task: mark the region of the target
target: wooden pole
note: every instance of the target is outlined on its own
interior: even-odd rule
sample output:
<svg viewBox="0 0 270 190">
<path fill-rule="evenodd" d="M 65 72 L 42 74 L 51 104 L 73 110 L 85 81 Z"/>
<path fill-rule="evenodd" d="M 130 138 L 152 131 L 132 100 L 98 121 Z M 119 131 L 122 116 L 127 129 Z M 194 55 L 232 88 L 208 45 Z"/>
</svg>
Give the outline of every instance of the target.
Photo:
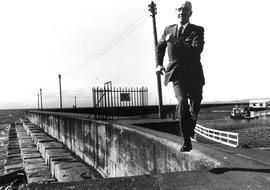
<svg viewBox="0 0 270 190">
<path fill-rule="evenodd" d="M 161 78 L 159 73 L 156 73 L 157 82 L 158 94 L 158 104 L 159 114 L 159 118 L 164 118 L 163 109 L 162 91 L 161 82 Z M 154 46 L 156 50 L 157 42 L 157 37 L 156 22 L 155 15 L 157 14 L 156 9 L 156 5 L 152 0 L 151 3 L 148 5 L 149 9 L 149 10 L 152 14 L 151 13 L 153 25 L 154 44 Z M 155 52 L 156 54 L 156 51 Z M 157 63 L 156 64 L 157 66 Z"/>
<path fill-rule="evenodd" d="M 40 109 L 39 102 L 39 93 L 38 96 L 38 111 Z"/>
<path fill-rule="evenodd" d="M 59 79 L 59 85 L 60 99 L 60 108 L 62 111 L 62 96 L 61 83 L 61 75 L 60 74 L 58 75 Z"/>
<path fill-rule="evenodd" d="M 40 87 L 40 105 L 41 111 L 43 109 L 42 98 L 42 89 Z"/>
</svg>

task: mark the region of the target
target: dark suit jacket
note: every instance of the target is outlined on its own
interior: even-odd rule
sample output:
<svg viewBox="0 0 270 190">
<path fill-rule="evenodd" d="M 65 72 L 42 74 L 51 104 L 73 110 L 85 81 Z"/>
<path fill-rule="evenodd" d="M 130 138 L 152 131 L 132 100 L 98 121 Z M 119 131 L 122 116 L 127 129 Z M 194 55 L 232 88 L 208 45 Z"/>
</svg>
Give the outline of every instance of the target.
<svg viewBox="0 0 270 190">
<path fill-rule="evenodd" d="M 166 47 L 168 54 L 169 62 L 166 68 L 165 73 L 165 80 L 164 82 L 166 86 L 170 81 L 175 81 L 177 80 L 183 83 L 187 84 L 204 85 L 205 81 L 202 66 L 200 60 L 200 55 L 203 49 L 204 45 L 204 31 L 203 27 L 197 26 L 192 24 L 188 24 L 180 38 L 177 38 L 178 29 L 177 28 L 177 24 L 166 27 L 164 32 L 156 48 L 156 57 L 158 65 L 163 65 L 163 60 L 165 53 Z"/>
</svg>

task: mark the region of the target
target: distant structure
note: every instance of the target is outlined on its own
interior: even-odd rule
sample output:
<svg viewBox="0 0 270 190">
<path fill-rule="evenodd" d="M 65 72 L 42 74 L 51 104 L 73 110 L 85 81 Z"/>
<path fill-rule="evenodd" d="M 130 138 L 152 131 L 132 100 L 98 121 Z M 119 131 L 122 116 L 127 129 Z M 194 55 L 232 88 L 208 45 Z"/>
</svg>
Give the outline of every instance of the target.
<svg viewBox="0 0 270 190">
<path fill-rule="evenodd" d="M 92 90 L 93 98 L 93 102 L 94 108 L 101 108 L 102 111 L 95 115 L 95 119 L 113 119 L 116 115 L 119 119 L 119 113 L 117 114 L 118 113 L 111 108 L 121 108 L 122 112 L 123 113 L 125 109 L 124 108 L 130 107 L 130 108 L 134 107 L 138 107 L 147 106 L 148 104 L 148 89 L 144 87 L 140 88 L 118 88 L 112 87 L 112 82 L 110 81 L 105 83 L 104 84 L 104 88 L 93 88 Z"/>
<path fill-rule="evenodd" d="M 148 105 L 148 88 L 144 87 L 138 88 L 118 88 L 112 87 L 112 83 L 111 81 L 104 83 L 104 88 L 93 88 L 92 90 L 94 107 L 99 108 L 104 107 L 102 108 L 121 107 L 141 106 L 145 106 Z"/>
<path fill-rule="evenodd" d="M 250 100 L 249 102 L 249 106 L 250 108 L 259 109 L 270 109 L 270 98 L 266 99 L 258 99 Z"/>
</svg>

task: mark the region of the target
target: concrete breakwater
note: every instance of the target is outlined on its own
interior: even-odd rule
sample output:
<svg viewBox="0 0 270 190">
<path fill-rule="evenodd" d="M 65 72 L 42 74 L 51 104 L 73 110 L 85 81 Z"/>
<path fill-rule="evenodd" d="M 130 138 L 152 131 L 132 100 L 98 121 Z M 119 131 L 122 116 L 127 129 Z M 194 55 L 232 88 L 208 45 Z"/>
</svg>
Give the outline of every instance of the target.
<svg viewBox="0 0 270 190">
<path fill-rule="evenodd" d="M 241 156 L 241 149 L 235 148 L 227 152 L 199 143 L 193 143 L 193 150 L 189 152 L 178 152 L 183 140 L 177 136 L 148 129 L 150 128 L 161 127 L 162 123 L 147 124 L 148 128 L 136 126 L 134 122 L 121 123 L 97 121 L 88 119 L 81 115 L 64 113 L 31 111 L 28 114 L 28 118 L 53 137 L 57 139 L 68 147 L 71 151 L 79 156 L 87 163 L 94 166 L 105 178 L 93 180 L 84 180 L 79 182 L 61 183 L 55 183 L 43 185 L 33 185 L 31 189 L 60 189 L 64 188 L 71 189 L 109 189 L 113 190 L 124 189 L 138 189 L 147 190 L 151 189 L 155 190 L 160 189 L 261 189 L 269 189 L 269 164 L 244 155 L 251 155 L 256 153 L 250 152 Z M 146 126 L 145 122 L 141 120 L 141 126 Z M 170 127 L 167 122 L 165 127 Z"/>
<path fill-rule="evenodd" d="M 22 156 L 24 160 L 24 167 L 26 171 L 27 178 L 29 183 L 31 183 L 31 181 L 38 182 L 39 180 L 49 182 L 53 181 L 53 176 L 58 182 L 80 181 L 85 179 L 85 175 L 89 179 L 94 179 L 100 177 L 99 175 L 73 155 L 62 143 L 58 142 L 54 139 L 48 135 L 41 129 L 35 125 L 27 123 L 23 123 L 23 126 L 18 125 L 16 128 L 22 142 L 29 140 L 37 146 L 33 149 L 31 147 L 25 147 L 22 150 Z M 33 168 L 37 169 L 34 171 L 30 171 L 34 169 Z M 44 170 L 39 169 L 44 167 Z"/>
<path fill-rule="evenodd" d="M 164 133 L 128 124 L 121 124 L 99 121 L 92 120 L 81 118 L 75 114 L 69 114 L 53 112 L 49 112 L 29 111 L 27 116 L 30 121 L 38 126 L 50 135 L 64 144 L 74 153 L 90 165 L 91 165 L 104 177 L 115 177 L 130 176 L 171 172 L 198 170 L 208 168 L 213 168 L 222 166 L 222 162 L 204 153 L 194 150 L 188 153 L 179 153 L 180 143 L 168 139 Z M 172 138 L 176 138 L 176 136 L 169 136 Z"/>
<path fill-rule="evenodd" d="M 122 189 L 143 189 L 141 190 L 158 189 L 269 189 L 269 164 L 248 156 L 256 155 L 257 156 L 259 152 L 248 151 L 246 155 L 242 149 L 234 148 L 228 151 L 224 151 L 198 143 L 193 143 L 193 151 L 186 153 L 180 153 L 179 149 L 183 141 L 177 136 L 135 126 L 139 123 L 134 121 L 118 123 L 96 121 L 87 119 L 85 116 L 73 114 L 59 113 L 38 112 L 27 116 L 39 124 L 25 122 L 23 128 L 21 123 L 16 123 L 16 128 L 19 147 L 30 146 L 29 142 L 34 142 L 37 146 L 35 150 L 25 149 L 21 149 L 21 159 L 30 161 L 28 167 L 24 167 L 28 178 L 36 175 L 48 173 L 44 171 L 31 174 L 33 162 L 36 156 L 39 162 L 45 154 L 44 162 L 39 164 L 54 163 L 54 166 L 50 164 L 50 171 L 59 173 L 53 176 L 61 176 L 68 181 L 72 181 L 72 178 L 68 177 L 74 167 L 76 162 L 70 161 L 65 167 L 62 163 L 58 156 L 68 159 L 69 156 L 62 154 L 64 150 L 72 151 L 73 158 L 77 158 L 73 154 L 82 155 L 81 158 L 86 162 L 90 157 L 89 149 L 93 151 L 95 167 L 102 171 L 101 163 L 105 163 L 105 172 L 109 170 L 109 163 L 113 162 L 112 157 L 116 159 L 115 164 L 120 164 L 119 168 L 125 170 L 127 166 L 129 171 L 137 171 L 132 168 L 141 168 L 142 173 L 134 176 L 129 173 L 125 173 L 127 177 L 105 178 L 89 180 L 89 173 L 74 172 L 75 177 L 83 177 L 80 182 L 56 183 L 58 182 L 40 184 L 36 183 L 25 184 L 27 189 L 107 189 L 115 190 Z M 148 128 L 162 127 L 161 121 L 156 121 Z M 43 129 L 49 131 L 55 132 L 55 136 L 60 135 L 57 139 L 44 132 Z M 80 152 L 76 153 L 75 147 L 81 147 Z M 145 120 L 140 121 L 141 126 L 145 126 Z M 165 127 L 170 127 L 169 123 L 165 122 Z M 44 164 L 41 168 L 47 168 Z M 9 146 L 12 150 L 15 147 Z M 42 179 L 37 176 L 37 180 Z M 10 156 L 14 153 L 11 151 Z M 84 134 L 87 130 L 88 134 Z M 32 153 L 37 150 L 40 151 Z"/>
<path fill-rule="evenodd" d="M 61 143 L 56 141 L 35 125 L 28 123 L 17 123 L 11 123 L 8 132 L 8 140 L 5 147 L 5 152 L 3 149 L 3 155 L 2 172 L 0 176 L 0 188 L 23 188 L 28 183 L 48 183 L 77 181 L 81 181 L 87 179 L 92 179 L 101 178 L 101 176 L 92 168 L 88 166 L 75 156 Z"/>
</svg>

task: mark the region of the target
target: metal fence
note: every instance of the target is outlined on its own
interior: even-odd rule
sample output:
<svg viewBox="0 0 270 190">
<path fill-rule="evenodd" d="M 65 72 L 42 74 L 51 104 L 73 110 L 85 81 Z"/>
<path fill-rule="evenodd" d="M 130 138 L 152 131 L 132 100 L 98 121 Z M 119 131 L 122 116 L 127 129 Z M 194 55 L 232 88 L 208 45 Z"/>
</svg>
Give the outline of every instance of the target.
<svg viewBox="0 0 270 190">
<path fill-rule="evenodd" d="M 238 133 L 229 132 L 218 130 L 207 128 L 202 126 L 198 124 L 197 123 L 195 130 L 196 133 L 206 138 L 223 144 L 233 147 L 238 147 L 239 143 L 239 137 Z"/>
<path fill-rule="evenodd" d="M 137 106 L 144 106 L 148 105 L 148 89 L 144 87 L 140 88 L 98 88 L 98 87 L 92 89 L 93 97 L 93 101 L 94 107 L 118 107 Z"/>
<path fill-rule="evenodd" d="M 115 116 L 120 117 L 113 113 L 109 113 L 111 109 L 105 109 L 108 108 L 120 108 L 132 107 L 147 106 L 148 104 L 148 90 L 146 87 L 136 88 L 113 88 L 112 85 L 111 81 L 104 84 L 104 88 L 98 88 L 100 87 L 94 88 L 92 90 L 94 108 L 98 108 L 96 109 L 102 108 L 102 113 L 96 114 L 94 115 L 95 119 L 113 119 Z"/>
</svg>

